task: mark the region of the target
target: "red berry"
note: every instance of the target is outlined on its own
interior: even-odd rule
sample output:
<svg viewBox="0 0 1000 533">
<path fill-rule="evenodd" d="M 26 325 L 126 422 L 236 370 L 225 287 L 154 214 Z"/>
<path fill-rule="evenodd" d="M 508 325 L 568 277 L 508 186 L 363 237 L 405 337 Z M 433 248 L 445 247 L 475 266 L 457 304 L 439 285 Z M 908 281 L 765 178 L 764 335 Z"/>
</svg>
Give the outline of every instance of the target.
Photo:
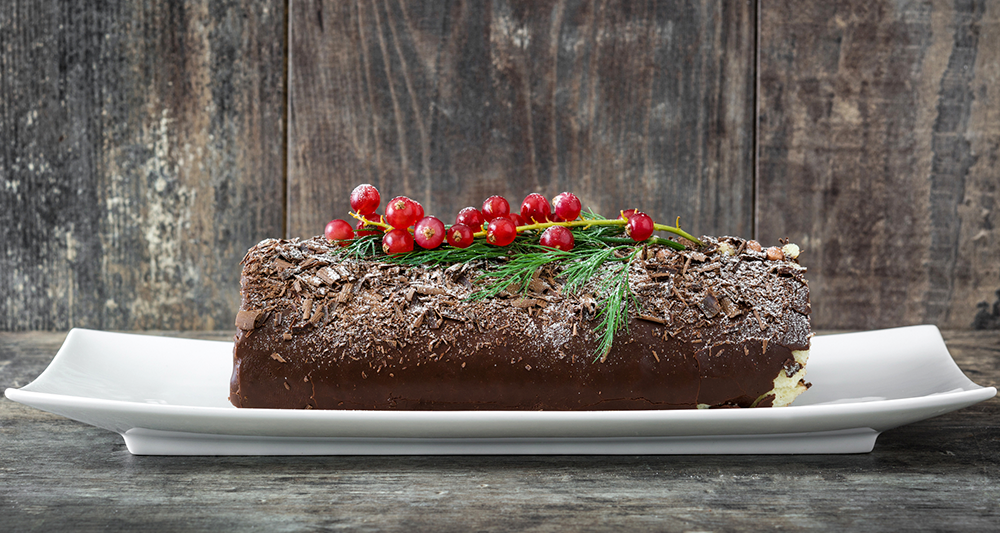
<svg viewBox="0 0 1000 533">
<path fill-rule="evenodd" d="M 507 216 L 510 212 L 510 207 L 509 203 L 504 197 L 495 195 L 488 198 L 484 201 L 481 211 L 485 221 L 487 223 L 500 216 Z"/>
<path fill-rule="evenodd" d="M 636 209 L 629 209 L 621 212 L 620 219 L 628 220 L 632 217 L 631 216 L 638 212 L 638 210 Z"/>
<path fill-rule="evenodd" d="M 328 223 L 325 228 L 324 235 L 328 241 L 346 241 L 354 238 L 354 231 L 348 222 L 341 219 L 337 219 Z M 340 246 L 345 246 L 349 243 L 341 242 Z"/>
<path fill-rule="evenodd" d="M 414 241 L 420 246 L 426 249 L 438 248 L 445 239 L 445 230 L 444 225 L 437 217 L 429 216 L 420 219 L 415 225 Z"/>
<path fill-rule="evenodd" d="M 582 210 L 582 204 L 575 194 L 568 192 L 562 192 L 553 199 L 553 211 L 554 215 L 563 221 L 571 221 L 575 220 L 579 217 Z"/>
<path fill-rule="evenodd" d="M 545 230 L 541 236 L 540 241 L 541 245 L 565 251 L 570 251 L 574 246 L 574 237 L 570 229 L 563 226 L 552 226 Z"/>
<path fill-rule="evenodd" d="M 411 252 L 414 246 L 414 240 L 407 230 L 398 228 L 389 231 L 383 236 L 382 243 L 383 251 L 387 254 L 393 254 Z"/>
<path fill-rule="evenodd" d="M 536 193 L 532 193 L 527 196 L 522 203 L 520 211 L 522 216 L 530 223 L 540 222 L 539 223 L 547 222 L 550 218 L 551 209 L 547 200 L 543 195 Z"/>
<path fill-rule="evenodd" d="M 410 201 L 414 204 L 416 211 L 416 219 L 414 219 L 418 221 L 425 217 L 425 213 L 424 209 L 420 203 L 416 201 L 411 199 Z"/>
<path fill-rule="evenodd" d="M 460 224 L 465 225 L 478 231 L 482 228 L 485 223 L 484 217 L 480 211 L 473 207 L 466 207 L 459 212 L 456 218 L 456 224 Z"/>
<path fill-rule="evenodd" d="M 372 229 L 364 230 L 366 224 L 364 220 L 359 220 L 356 226 L 357 231 L 356 233 L 359 237 L 378 234 L 382 232 L 382 228 L 375 226 L 368 226 Z M 363 215 L 363 218 L 369 221 L 381 222 L 381 216 L 376 213 Z"/>
<path fill-rule="evenodd" d="M 492 244 L 498 246 L 506 246 L 513 242 L 517 234 L 514 222 L 505 217 L 498 217 L 489 223 L 487 229 L 487 240 Z"/>
<path fill-rule="evenodd" d="M 417 220 L 418 211 L 416 202 L 404 196 L 394 198 L 387 204 L 385 217 L 388 224 L 397 229 L 406 229 L 413 225 Z"/>
<path fill-rule="evenodd" d="M 452 246 L 459 248 L 466 248 L 471 245 L 474 239 L 472 230 L 469 226 L 462 224 L 456 224 L 447 229 L 447 242 Z"/>
<path fill-rule="evenodd" d="M 512 213 L 507 216 L 519 227 L 527 225 L 527 223 L 523 217 L 519 214 L 515 213 Z"/>
<path fill-rule="evenodd" d="M 627 235 L 637 242 L 643 241 L 647 239 L 653 234 L 654 228 L 654 222 L 649 216 L 641 212 L 635 212 L 628 220 L 625 228 Z"/>
<path fill-rule="evenodd" d="M 380 195 L 377 189 L 373 185 L 367 184 L 363 184 L 356 187 L 352 192 L 350 196 L 350 206 L 357 214 L 366 215 L 374 213 L 378 208 L 380 204 Z"/>
</svg>

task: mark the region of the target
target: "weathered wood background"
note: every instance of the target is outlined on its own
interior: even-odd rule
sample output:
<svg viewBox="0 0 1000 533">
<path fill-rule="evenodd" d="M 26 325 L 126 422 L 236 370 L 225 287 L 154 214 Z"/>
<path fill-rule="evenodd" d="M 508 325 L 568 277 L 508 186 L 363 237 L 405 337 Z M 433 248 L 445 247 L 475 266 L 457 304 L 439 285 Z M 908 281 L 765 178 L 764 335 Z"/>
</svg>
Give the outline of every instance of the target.
<svg viewBox="0 0 1000 533">
<path fill-rule="evenodd" d="M 359 182 L 375 183 L 386 197 L 409 194 L 442 219 L 497 192 L 517 201 L 529 192 L 576 191 L 587 205 L 607 214 L 633 205 L 699 233 L 754 235 L 769 243 L 786 236 L 802 245 L 811 271 L 815 327 L 862 329 L 931 322 L 947 328 L 1000 328 L 1000 2 L 826 1 L 420 1 L 142 1 L 123 3 L 13 0 L 0 6 L 0 305 L 0 329 L 230 329 L 238 298 L 239 261 L 245 249 L 265 237 L 318 235 L 327 220 L 346 216 L 348 192 Z"/>
</svg>

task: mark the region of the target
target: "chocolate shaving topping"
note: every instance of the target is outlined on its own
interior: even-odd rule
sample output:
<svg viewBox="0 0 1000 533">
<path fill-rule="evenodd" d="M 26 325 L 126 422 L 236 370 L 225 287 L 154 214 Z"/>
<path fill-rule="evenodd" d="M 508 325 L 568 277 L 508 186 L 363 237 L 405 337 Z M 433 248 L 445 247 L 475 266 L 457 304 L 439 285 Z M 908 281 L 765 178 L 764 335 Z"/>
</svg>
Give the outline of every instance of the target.
<svg viewBox="0 0 1000 533">
<path fill-rule="evenodd" d="M 656 317 L 645 315 L 640 314 L 636 317 L 641 320 L 652 322 L 660 324 L 667 324 L 668 322 L 667 320 Z"/>
<path fill-rule="evenodd" d="M 766 331 L 766 326 L 759 313 L 757 309 L 753 309 L 753 313 L 759 325 L 761 331 Z"/>
<path fill-rule="evenodd" d="M 423 310 L 417 317 L 410 325 L 410 329 L 413 330 L 417 328 L 422 324 L 427 313 L 427 310 Z"/>
<path fill-rule="evenodd" d="M 687 302 L 676 288 L 675 286 L 672 290 L 673 294 L 687 307 L 689 307 L 688 303 Z"/>
<path fill-rule="evenodd" d="M 324 314 L 324 307 L 317 307 L 312 315 L 309 319 L 309 324 L 315 324 L 321 320 Z"/>
<path fill-rule="evenodd" d="M 723 296 L 719 301 L 722 310 L 729 318 L 733 318 L 737 316 L 743 312 L 739 308 L 728 296 Z"/>
<path fill-rule="evenodd" d="M 713 295 L 710 291 L 702 300 L 699 305 L 707 318 L 711 319 L 718 315 L 722 308 L 719 304 L 714 294 Z"/>
<path fill-rule="evenodd" d="M 435 287 L 420 285 L 418 285 L 411 288 L 417 293 L 424 295 L 444 295 L 449 293 L 444 289 L 439 287 Z"/>
<path fill-rule="evenodd" d="M 260 310 L 239 310 L 236 316 L 235 323 L 236 327 L 242 330 L 247 331 L 253 330 L 262 318 L 263 312 Z"/>
</svg>

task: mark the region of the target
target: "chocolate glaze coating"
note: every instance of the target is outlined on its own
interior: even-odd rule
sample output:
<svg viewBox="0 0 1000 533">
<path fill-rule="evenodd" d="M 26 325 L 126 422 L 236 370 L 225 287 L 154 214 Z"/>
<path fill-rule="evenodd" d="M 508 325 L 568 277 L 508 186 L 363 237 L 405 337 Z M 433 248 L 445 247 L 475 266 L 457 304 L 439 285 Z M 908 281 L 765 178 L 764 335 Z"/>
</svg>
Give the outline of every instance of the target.
<svg viewBox="0 0 1000 533">
<path fill-rule="evenodd" d="M 631 283 L 642 305 L 603 361 L 595 361 L 597 305 L 588 286 L 575 295 L 561 293 L 558 270 L 540 273 L 527 295 L 473 302 L 465 301 L 484 265 L 445 268 L 401 267 L 370 262 L 333 262 L 322 239 L 303 241 L 265 241 L 251 249 L 244 261 L 243 296 L 236 337 L 230 400 L 238 407 L 340 409 L 463 410 L 581 410 L 693 408 L 700 404 L 716 407 L 768 406 L 775 376 L 794 367 L 793 350 L 809 349 L 809 302 L 804 270 L 792 261 L 767 261 L 763 253 L 745 249 L 742 240 L 704 238 L 708 245 L 698 251 L 675 252 L 656 248 L 632 263 Z"/>
</svg>

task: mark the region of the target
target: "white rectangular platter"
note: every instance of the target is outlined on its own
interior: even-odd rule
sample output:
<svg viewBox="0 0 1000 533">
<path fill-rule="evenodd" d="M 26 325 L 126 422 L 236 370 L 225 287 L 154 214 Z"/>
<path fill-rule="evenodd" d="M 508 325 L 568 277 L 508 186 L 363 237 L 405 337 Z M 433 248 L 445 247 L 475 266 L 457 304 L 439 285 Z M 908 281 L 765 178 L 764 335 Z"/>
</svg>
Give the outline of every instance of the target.
<svg viewBox="0 0 1000 533">
<path fill-rule="evenodd" d="M 741 454 L 862 453 L 871 451 L 880 432 L 991 399 L 997 389 L 975 385 L 955 364 L 935 326 L 915 326 L 906 328 L 814 337 L 806 377 L 814 386 L 786 408 L 695 410 L 558 412 L 554 411 L 347 411 L 236 409 L 227 400 L 232 363 L 232 343 L 168 338 L 73 329 L 48 367 L 32 384 L 4 391 L 11 400 L 122 434 L 130 453 L 146 455 L 335 455 L 528 454 Z"/>
</svg>

